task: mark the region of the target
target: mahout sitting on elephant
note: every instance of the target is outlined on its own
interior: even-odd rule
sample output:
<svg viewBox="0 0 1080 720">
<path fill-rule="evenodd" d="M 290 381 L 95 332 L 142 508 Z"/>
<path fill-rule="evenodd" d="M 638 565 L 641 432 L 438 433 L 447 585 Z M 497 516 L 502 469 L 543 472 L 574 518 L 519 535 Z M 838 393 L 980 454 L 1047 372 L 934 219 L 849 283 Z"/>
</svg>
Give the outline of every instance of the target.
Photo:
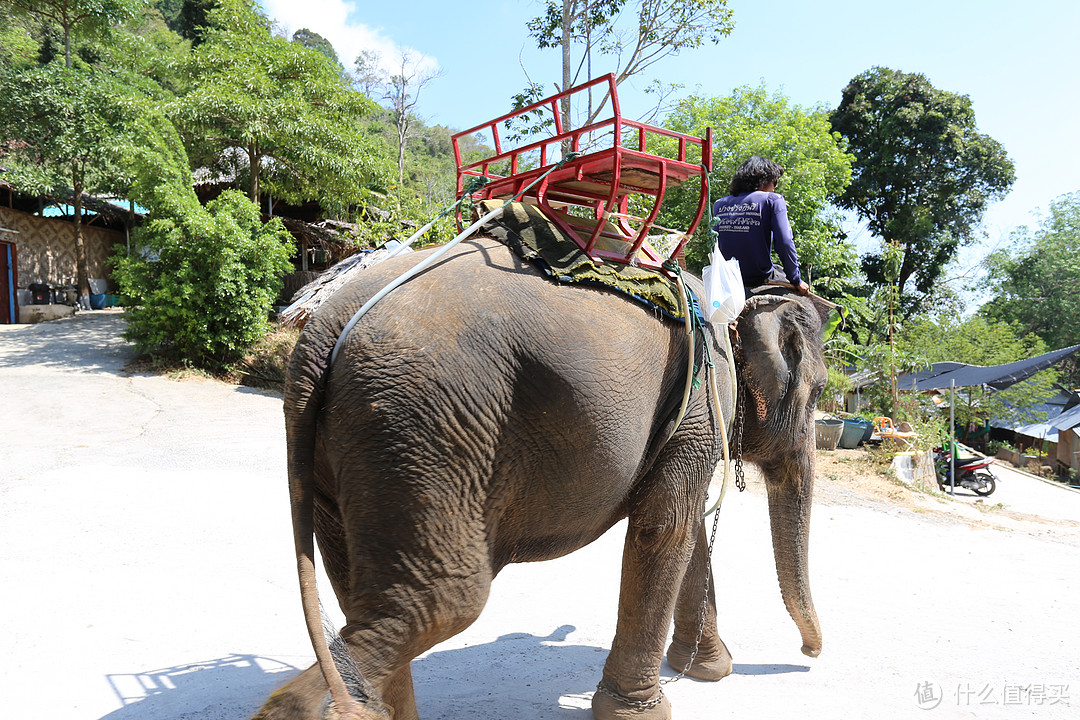
<svg viewBox="0 0 1080 720">
<path fill-rule="evenodd" d="M 596 718 L 670 718 L 671 709 L 658 684 L 669 624 L 674 615 L 675 634 L 666 654 L 672 665 L 694 677 L 716 680 L 732 672 L 731 657 L 718 634 L 703 513 L 710 479 L 721 455 L 720 428 L 707 382 L 695 384 L 677 427 L 690 350 L 685 327 L 605 289 L 553 284 L 497 240 L 481 237 L 463 244 L 376 304 L 349 332 L 332 367 L 330 353 L 354 311 L 423 255 L 395 257 L 364 271 L 332 296 L 306 325 L 290 362 L 285 399 L 290 494 L 304 607 L 318 662 L 271 697 L 256 717 L 265 720 L 333 718 L 418 718 L 409 663 L 417 656 L 468 627 L 481 614 L 494 576 L 509 563 L 554 559 L 591 543 L 620 520 L 628 518 L 616 632 L 592 706 Z M 807 580 L 807 542 L 814 467 L 813 408 L 826 378 L 819 338 L 820 318 L 806 297 L 752 297 L 737 324 L 741 393 L 746 393 L 743 457 L 760 465 L 766 477 L 777 570 L 784 600 L 802 635 L 803 652 L 816 657 L 822 640 Z M 315 596 L 313 535 L 346 622 L 340 634 L 359 672 L 352 698 L 326 648 Z M 720 406 L 730 431 L 735 409 L 730 377 L 717 371 Z M 710 353 L 718 369 L 726 365 L 722 343 L 706 328 Z M 700 610 L 706 585 L 710 591 L 703 629 Z"/>
</svg>

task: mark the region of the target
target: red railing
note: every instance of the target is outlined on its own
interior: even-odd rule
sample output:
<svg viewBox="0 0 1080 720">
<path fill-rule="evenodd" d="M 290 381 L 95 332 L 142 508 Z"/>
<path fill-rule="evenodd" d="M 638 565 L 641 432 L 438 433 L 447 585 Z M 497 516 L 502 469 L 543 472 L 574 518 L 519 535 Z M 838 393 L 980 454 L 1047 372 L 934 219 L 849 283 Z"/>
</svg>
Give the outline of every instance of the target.
<svg viewBox="0 0 1080 720">
<path fill-rule="evenodd" d="M 483 198 L 516 196 L 542 175 L 546 177 L 527 192 L 551 212 L 553 220 L 579 242 L 584 250 L 596 259 L 604 256 L 626 262 L 642 247 L 647 234 L 657 216 L 671 178 L 679 182 L 695 176 L 701 177 L 701 197 L 694 219 L 672 255 L 678 254 L 700 221 L 708 198 L 708 173 L 712 167 L 711 129 L 704 139 L 622 118 L 613 74 L 608 74 L 501 116 L 452 136 L 457 174 L 457 195 L 462 195 L 469 178 L 483 176 L 488 184 L 475 196 Z M 607 217 L 626 213 L 628 193 L 651 195 L 656 201 L 639 231 L 631 231 L 624 219 L 617 222 L 634 239 L 628 253 L 620 255 L 594 249 Z M 599 106 L 602 110 L 610 102 L 609 112 L 579 128 L 565 129 L 559 107 L 563 99 L 588 93 L 602 86 L 605 94 Z M 580 238 L 548 205 L 548 198 L 592 208 L 598 221 L 587 239 Z M 495 153 L 467 163 L 462 156 L 461 138 L 489 132 Z M 542 137 L 508 149 L 502 131 L 517 122 L 540 120 L 545 127 L 529 134 Z M 646 169 L 656 176 L 656 188 L 637 187 L 624 180 L 626 168 Z M 585 191 L 580 186 L 584 181 L 594 182 L 599 175 L 607 175 L 601 186 Z M 566 151 L 579 154 L 548 175 L 544 175 L 562 161 Z M 658 266 L 663 260 L 649 252 L 648 264 Z M 675 156 L 653 155 L 648 144 L 654 139 L 654 150 Z M 536 160 L 536 167 L 521 169 Z"/>
<path fill-rule="evenodd" d="M 712 162 L 711 141 L 622 118 L 615 86 L 615 75 L 608 74 L 466 130 L 452 135 L 455 160 L 458 171 L 458 193 L 464 189 L 462 177 L 482 175 L 491 178 L 511 177 L 520 173 L 519 160 L 523 155 L 539 151 L 539 166 L 536 171 L 540 173 L 563 158 L 553 159 L 549 157 L 549 147 L 558 144 L 560 151 L 564 142 L 569 141 L 570 152 L 581 153 L 581 138 L 610 128 L 614 145 L 648 154 L 648 134 L 677 139 L 677 153 L 673 160 L 683 163 L 689 162 L 687 152 L 689 144 L 701 147 L 701 164 L 711 171 Z M 562 99 L 581 94 L 601 85 L 607 86 L 602 103 L 611 102 L 611 115 L 576 129 L 564 130 L 559 104 Z M 505 151 L 500 126 L 538 111 L 549 111 L 555 132 L 549 136 Z M 463 163 L 460 138 L 474 135 L 483 131 L 490 131 L 495 154 L 467 164 Z M 491 166 L 510 161 L 509 173 L 505 175 L 492 175 Z M 631 148 L 626 145 L 625 129 L 636 130 L 636 147 Z"/>
</svg>

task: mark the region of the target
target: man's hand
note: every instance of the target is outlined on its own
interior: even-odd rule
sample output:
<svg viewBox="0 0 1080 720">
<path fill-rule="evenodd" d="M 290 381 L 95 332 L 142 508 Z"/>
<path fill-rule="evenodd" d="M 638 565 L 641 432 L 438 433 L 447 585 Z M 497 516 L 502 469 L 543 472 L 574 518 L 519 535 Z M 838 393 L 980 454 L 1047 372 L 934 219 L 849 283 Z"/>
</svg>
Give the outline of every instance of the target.
<svg viewBox="0 0 1080 720">
<path fill-rule="evenodd" d="M 808 296 L 810 293 L 810 287 L 805 281 L 801 281 L 795 288 L 796 293 L 802 296 Z"/>
</svg>

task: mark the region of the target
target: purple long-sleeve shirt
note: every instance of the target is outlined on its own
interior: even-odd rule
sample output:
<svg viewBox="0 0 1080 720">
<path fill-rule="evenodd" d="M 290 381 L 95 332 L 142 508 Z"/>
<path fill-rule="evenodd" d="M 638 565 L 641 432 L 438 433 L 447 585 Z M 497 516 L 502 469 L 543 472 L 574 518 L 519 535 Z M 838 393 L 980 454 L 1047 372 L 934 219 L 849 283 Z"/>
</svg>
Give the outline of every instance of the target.
<svg viewBox="0 0 1080 720">
<path fill-rule="evenodd" d="M 761 285 L 771 277 L 773 268 L 771 252 L 775 247 L 788 281 L 797 286 L 802 280 L 785 201 L 782 196 L 773 192 L 755 191 L 747 194 L 721 197 L 713 206 L 714 226 L 717 232 L 719 249 L 726 259 L 737 258 L 746 286 Z"/>
</svg>

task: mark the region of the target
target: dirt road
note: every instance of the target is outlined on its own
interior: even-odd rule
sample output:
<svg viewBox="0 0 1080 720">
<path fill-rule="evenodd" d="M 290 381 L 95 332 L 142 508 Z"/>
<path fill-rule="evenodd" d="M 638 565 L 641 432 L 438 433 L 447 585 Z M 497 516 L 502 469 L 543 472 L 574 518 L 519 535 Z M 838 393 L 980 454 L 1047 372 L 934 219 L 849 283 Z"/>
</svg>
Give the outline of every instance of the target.
<svg viewBox="0 0 1080 720">
<path fill-rule="evenodd" d="M 272 689 L 312 661 L 300 614 L 288 521 L 281 400 L 273 395 L 227 385 L 122 373 L 130 351 L 118 337 L 122 316 L 100 311 L 55 324 L 0 329 L 0 572 L 0 634 L 6 651 L 0 678 L 0 715 L 41 720 L 240 720 L 249 716 Z M 1080 646 L 1076 641 L 1076 598 L 1080 596 L 1080 508 L 1073 493 L 1052 487 L 1047 505 L 1020 510 L 977 508 L 970 502 L 927 498 L 901 503 L 829 491 L 830 477 L 818 478 L 823 491 L 812 522 L 811 577 L 826 644 L 817 660 L 799 654 L 799 637 L 780 600 L 772 563 L 765 505 L 760 486 L 727 496 L 713 563 L 718 578 L 721 632 L 735 657 L 735 674 L 715 684 L 683 679 L 665 687 L 679 720 L 731 718 L 1072 718 L 1080 701 Z M 486 610 L 470 629 L 417 660 L 413 670 L 423 718 L 584 720 L 613 633 L 623 527 L 619 525 L 592 546 L 557 561 L 510 567 L 497 578 Z M 1005 477 L 1001 487 L 1021 489 L 1021 481 Z"/>
</svg>

